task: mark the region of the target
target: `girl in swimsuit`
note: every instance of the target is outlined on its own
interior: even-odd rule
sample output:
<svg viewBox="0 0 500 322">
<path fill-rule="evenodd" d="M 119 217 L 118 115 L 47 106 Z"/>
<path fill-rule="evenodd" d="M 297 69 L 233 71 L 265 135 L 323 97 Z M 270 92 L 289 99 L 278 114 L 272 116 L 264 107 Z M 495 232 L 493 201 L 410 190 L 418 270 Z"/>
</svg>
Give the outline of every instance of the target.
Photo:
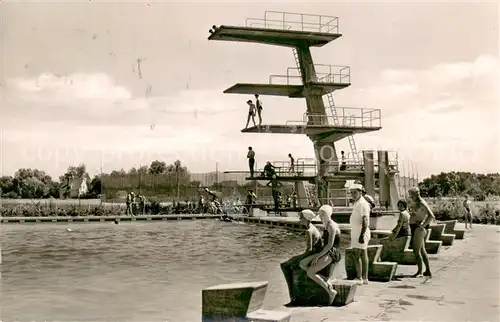
<svg viewBox="0 0 500 322">
<path fill-rule="evenodd" d="M 417 273 L 412 276 L 414 277 L 418 277 L 422 275 L 422 271 L 424 264 L 426 269 L 422 276 L 432 277 L 430 269 L 429 259 L 425 247 L 425 241 L 430 222 L 435 219 L 434 214 L 424 199 L 420 195 L 420 190 L 416 187 L 409 190 L 409 195 L 412 202 L 412 206 L 410 210 L 410 227 L 412 238 L 411 244 L 417 263 L 418 269 Z"/>
<path fill-rule="evenodd" d="M 325 228 L 323 235 L 323 247 L 319 252 L 307 257 L 300 262 L 300 268 L 306 271 L 309 278 L 310 278 L 323 288 L 328 293 L 330 306 L 332 304 L 337 293 L 329 282 L 328 277 L 324 278 L 320 275 L 318 273 L 331 264 L 335 265 L 341 260 L 340 245 L 340 227 L 331 218 L 334 209 L 328 205 L 323 205 L 320 208 L 318 213 Z"/>
<path fill-rule="evenodd" d="M 304 253 L 298 255 L 291 258 L 285 262 L 281 263 L 281 268 L 285 277 L 287 284 L 291 301 L 290 304 L 292 304 L 296 301 L 293 297 L 293 271 L 299 264 L 301 260 L 308 257 L 313 254 L 318 253 L 323 248 L 323 244 L 320 231 L 310 222 L 317 216 L 314 212 L 308 209 L 306 209 L 299 213 L 299 219 L 300 223 L 304 226 L 305 230 L 306 247 Z"/>
<path fill-rule="evenodd" d="M 411 234 L 409 223 L 410 219 L 410 215 L 407 210 L 407 204 L 406 200 L 402 199 L 398 201 L 397 205 L 398 209 L 400 212 L 399 218 L 396 226 L 392 231 L 391 238 L 397 238 L 404 237 L 412 235 Z"/>
</svg>

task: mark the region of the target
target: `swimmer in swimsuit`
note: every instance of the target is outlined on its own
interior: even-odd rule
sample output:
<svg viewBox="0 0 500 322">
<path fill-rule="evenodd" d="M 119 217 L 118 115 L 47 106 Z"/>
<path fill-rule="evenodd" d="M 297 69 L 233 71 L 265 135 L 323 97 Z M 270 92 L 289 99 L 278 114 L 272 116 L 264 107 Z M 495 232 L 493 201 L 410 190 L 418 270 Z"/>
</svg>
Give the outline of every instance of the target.
<svg viewBox="0 0 500 322">
<path fill-rule="evenodd" d="M 435 218 L 434 214 L 425 200 L 421 197 L 419 187 L 414 187 L 408 191 L 411 199 L 410 218 L 410 227 L 412 238 L 411 244 L 417 263 L 418 269 L 417 273 L 412 276 L 417 277 L 422 275 L 422 271 L 424 264 L 426 269 L 422 276 L 432 277 L 428 256 L 425 247 L 425 242 L 428 229 L 430 224 Z"/>
<path fill-rule="evenodd" d="M 311 255 L 301 261 L 299 265 L 307 274 L 309 278 L 310 278 L 325 290 L 329 296 L 329 304 L 332 304 L 337 294 L 333 287 L 328 280 L 330 276 L 324 277 L 319 274 L 317 274 L 331 264 L 334 266 L 341 260 L 340 245 L 340 229 L 337 223 L 331 219 L 333 208 L 327 204 L 320 207 L 318 214 L 325 228 L 323 234 L 323 248 L 317 253 Z"/>
<path fill-rule="evenodd" d="M 409 224 L 410 220 L 410 215 L 407 209 L 407 204 L 406 200 L 402 199 L 398 201 L 397 206 L 400 213 L 396 227 L 392 230 L 392 233 L 390 237 L 391 239 L 409 236 L 411 235 L 411 232 Z"/>
<path fill-rule="evenodd" d="M 465 229 L 467 229 L 468 223 L 471 230 L 472 228 L 472 217 L 471 206 L 471 202 L 469 199 L 468 194 L 467 196 L 466 194 L 465 199 L 463 202 L 463 207 L 464 207 L 466 211 L 465 218 Z"/>
<path fill-rule="evenodd" d="M 305 230 L 306 247 L 304 253 L 300 254 L 291 258 L 285 262 L 281 263 L 281 269 L 285 277 L 287 284 L 291 301 L 290 304 L 294 304 L 296 301 L 293 297 L 293 270 L 297 268 L 302 260 L 308 257 L 312 254 L 319 253 L 323 247 L 322 237 L 320 231 L 310 222 L 317 216 L 314 212 L 308 209 L 305 209 L 299 213 L 299 219 L 300 223 L 304 226 Z"/>
</svg>

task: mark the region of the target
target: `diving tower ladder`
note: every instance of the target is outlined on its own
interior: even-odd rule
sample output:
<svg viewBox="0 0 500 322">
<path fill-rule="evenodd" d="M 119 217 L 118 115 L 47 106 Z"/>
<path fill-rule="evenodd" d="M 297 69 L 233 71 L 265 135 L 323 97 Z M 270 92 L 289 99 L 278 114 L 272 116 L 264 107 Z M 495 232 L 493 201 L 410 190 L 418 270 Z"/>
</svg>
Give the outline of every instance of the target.
<svg viewBox="0 0 500 322">
<path fill-rule="evenodd" d="M 331 115 L 332 115 L 333 123 L 335 125 L 340 125 L 334 101 L 333 94 L 330 92 L 326 94 Z M 353 135 L 349 135 L 347 138 L 349 143 L 350 151 L 352 154 L 353 158 L 356 162 L 360 162 L 359 153 L 358 155 L 357 149 Z M 294 46 L 292 49 L 294 58 L 298 71 L 300 77 L 302 77 L 299 58 L 297 50 Z"/>
</svg>

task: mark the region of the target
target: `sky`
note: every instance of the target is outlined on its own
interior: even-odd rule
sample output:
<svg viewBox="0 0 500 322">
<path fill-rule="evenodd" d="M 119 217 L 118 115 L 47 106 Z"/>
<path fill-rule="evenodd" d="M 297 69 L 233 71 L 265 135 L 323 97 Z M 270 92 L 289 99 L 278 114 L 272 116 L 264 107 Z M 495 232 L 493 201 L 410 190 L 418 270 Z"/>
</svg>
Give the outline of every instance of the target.
<svg viewBox="0 0 500 322">
<path fill-rule="evenodd" d="M 297 158 L 313 156 L 312 143 L 306 136 L 240 133 L 246 122 L 246 95 L 223 94 L 223 90 L 239 82 L 267 83 L 270 74 L 284 74 L 295 62 L 290 48 L 256 44 L 207 41 L 211 25 L 243 25 L 248 17 L 263 18 L 265 10 L 331 15 L 339 17 L 339 27 L 342 37 L 323 47 L 311 49 L 316 63 L 351 66 L 351 86 L 335 93 L 336 106 L 378 109 L 382 111 L 382 130 L 355 136 L 357 150 L 380 149 L 397 151 L 401 163 L 419 173 L 420 178 L 443 171 L 500 172 L 500 117 L 499 6 L 497 2 L 245 2 L 140 2 L 111 1 L 17 2 L 4 0 L 0 5 L 1 31 L 0 152 L 0 175 L 11 175 L 20 167 L 38 168 L 54 176 L 62 174 L 68 166 L 84 163 L 91 173 L 138 167 L 157 159 L 171 163 L 179 158 L 193 173 L 220 170 L 247 170 L 246 151 L 251 144 L 256 152 L 257 163 L 262 165 L 265 161 L 286 160 L 289 152 Z M 301 120 L 306 109 L 305 100 L 262 96 L 264 124 L 284 124 L 288 121 Z M 347 139 L 335 144 L 341 150 L 349 150 Z"/>
</svg>

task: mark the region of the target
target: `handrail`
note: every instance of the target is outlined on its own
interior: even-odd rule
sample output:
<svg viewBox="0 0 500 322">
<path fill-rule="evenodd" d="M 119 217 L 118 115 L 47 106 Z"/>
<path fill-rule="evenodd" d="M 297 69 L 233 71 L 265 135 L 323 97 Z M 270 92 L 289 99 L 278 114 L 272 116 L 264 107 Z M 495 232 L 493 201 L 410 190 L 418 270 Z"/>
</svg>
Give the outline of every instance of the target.
<svg viewBox="0 0 500 322">
<path fill-rule="evenodd" d="M 297 162 L 301 161 L 304 162 L 308 162 L 308 161 L 312 163 L 316 163 L 316 159 L 314 158 L 297 158 Z"/>
<path fill-rule="evenodd" d="M 277 20 L 270 20 L 255 18 L 246 18 L 245 22 L 245 26 L 247 27 L 254 28 L 258 28 L 254 26 L 259 26 L 263 25 L 264 30 L 265 29 L 273 29 L 286 30 L 290 30 L 292 29 L 292 25 L 285 24 L 281 21 Z M 275 22 L 278 24 L 270 24 L 267 22 Z M 282 27 L 280 28 L 271 28 L 273 26 L 278 27 Z"/>
<path fill-rule="evenodd" d="M 317 26 L 317 32 L 338 33 L 338 17 L 310 14 L 286 12 L 267 10 L 264 14 L 264 21 L 270 20 L 271 15 L 277 16 L 281 16 L 281 20 L 283 21 L 283 25 L 285 22 L 292 23 L 300 23 L 301 31 L 304 31 L 304 25 L 310 25 Z M 300 21 L 287 20 L 287 16 L 294 16 L 300 19 Z M 303 21 L 308 18 L 314 18 L 317 22 L 312 23 Z M 326 20 L 326 22 L 323 21 Z"/>
<path fill-rule="evenodd" d="M 296 123 L 299 125 L 303 125 L 304 122 L 303 121 L 299 121 L 289 120 L 290 121 L 286 121 L 285 124 L 286 125 L 294 125 Z"/>
<path fill-rule="evenodd" d="M 293 171 L 291 171 L 291 165 L 290 161 L 275 161 L 271 163 L 273 166 L 276 174 L 281 177 L 293 177 L 298 175 L 305 176 L 316 176 L 316 161 L 310 164 L 304 162 L 299 159 L 297 159 L 294 164 Z M 265 169 L 258 169 L 255 173 L 263 173 Z"/>
<path fill-rule="evenodd" d="M 269 78 L 269 84 L 273 84 L 273 79 L 281 78 L 286 79 L 286 85 L 295 85 L 290 83 L 290 79 L 299 79 L 301 83 L 296 85 L 302 85 L 302 78 L 299 76 L 278 75 L 270 75 Z"/>
<path fill-rule="evenodd" d="M 335 65 L 319 64 L 312 64 L 315 70 L 316 78 L 316 82 L 320 83 L 343 84 L 350 84 L 350 66 Z M 297 77 L 295 74 L 301 75 L 299 67 L 287 67 L 287 77 Z M 298 71 L 294 73 L 293 71 Z"/>
<path fill-rule="evenodd" d="M 372 109 L 348 107 L 335 107 L 337 116 L 328 115 L 303 113 L 303 122 L 307 124 L 311 122 L 318 123 L 314 125 L 329 124 L 338 124 L 333 120 L 337 119 L 339 125 L 346 127 L 381 127 L 381 113 L 380 109 Z M 369 117 L 364 116 L 369 113 Z"/>
</svg>

